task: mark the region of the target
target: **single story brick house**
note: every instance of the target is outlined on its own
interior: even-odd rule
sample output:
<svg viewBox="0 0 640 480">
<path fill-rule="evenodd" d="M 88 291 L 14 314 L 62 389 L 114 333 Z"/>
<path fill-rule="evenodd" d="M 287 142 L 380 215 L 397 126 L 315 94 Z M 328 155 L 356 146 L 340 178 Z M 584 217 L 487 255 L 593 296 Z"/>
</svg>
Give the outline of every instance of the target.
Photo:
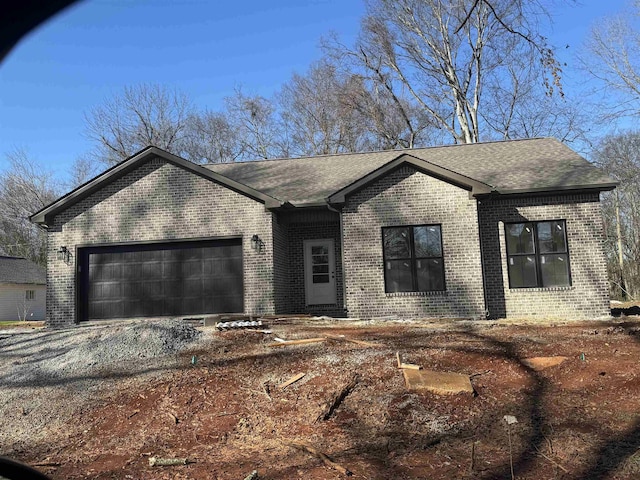
<svg viewBox="0 0 640 480">
<path fill-rule="evenodd" d="M 22 257 L 0 255 L 0 321 L 41 321 L 45 319 L 46 284 L 46 274 L 44 268 Z"/>
<path fill-rule="evenodd" d="M 615 183 L 581 156 L 553 138 L 523 140 L 200 166 L 154 147 L 147 148 L 101 174 L 33 215 L 32 220 L 48 230 L 47 321 L 52 326 L 71 325 L 85 320 L 169 316 L 189 317 L 214 313 L 279 314 L 309 313 L 366 318 L 387 316 L 463 318 L 544 317 L 593 318 L 609 315 L 608 281 L 604 256 L 600 193 L 615 188 Z"/>
</svg>

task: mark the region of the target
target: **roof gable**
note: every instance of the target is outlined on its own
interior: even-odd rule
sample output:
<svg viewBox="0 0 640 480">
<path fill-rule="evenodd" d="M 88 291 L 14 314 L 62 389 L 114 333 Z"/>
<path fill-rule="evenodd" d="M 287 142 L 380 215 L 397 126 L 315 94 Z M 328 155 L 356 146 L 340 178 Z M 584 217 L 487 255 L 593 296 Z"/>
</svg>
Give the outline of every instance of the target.
<svg viewBox="0 0 640 480">
<path fill-rule="evenodd" d="M 396 158 L 333 194 L 327 198 L 329 203 L 337 204 L 345 202 L 346 196 L 356 192 L 370 184 L 385 176 L 389 173 L 404 165 L 410 165 L 422 172 L 434 177 L 453 184 L 470 191 L 472 195 L 486 194 L 492 192 L 492 187 L 486 184 L 418 158 L 408 154 L 402 154 Z"/>
<path fill-rule="evenodd" d="M 71 206 L 132 171 L 153 158 L 160 158 L 170 163 L 228 188 L 265 204 L 265 208 L 275 208 L 281 206 L 282 202 L 251 187 L 237 181 L 193 163 L 156 147 L 150 146 L 114 166 L 35 213 L 29 218 L 32 222 L 47 226 L 55 216 Z"/>
</svg>

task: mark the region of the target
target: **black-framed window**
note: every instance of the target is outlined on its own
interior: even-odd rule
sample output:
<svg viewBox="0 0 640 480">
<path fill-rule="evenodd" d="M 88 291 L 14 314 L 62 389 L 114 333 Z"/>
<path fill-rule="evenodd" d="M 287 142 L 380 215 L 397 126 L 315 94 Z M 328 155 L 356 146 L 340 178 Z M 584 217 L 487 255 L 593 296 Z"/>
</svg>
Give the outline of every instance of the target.
<svg viewBox="0 0 640 480">
<path fill-rule="evenodd" d="M 385 288 L 385 292 L 389 293 L 398 292 L 416 292 L 445 291 L 444 266 L 441 227 L 440 225 L 419 225 L 415 226 L 385 227 L 382 230 Z"/>
<path fill-rule="evenodd" d="M 518 223 L 505 224 L 505 231 L 509 280 L 510 288 L 553 287 L 571 286 L 570 264 L 566 232 L 566 222 L 562 220 L 549 221 Z"/>
</svg>

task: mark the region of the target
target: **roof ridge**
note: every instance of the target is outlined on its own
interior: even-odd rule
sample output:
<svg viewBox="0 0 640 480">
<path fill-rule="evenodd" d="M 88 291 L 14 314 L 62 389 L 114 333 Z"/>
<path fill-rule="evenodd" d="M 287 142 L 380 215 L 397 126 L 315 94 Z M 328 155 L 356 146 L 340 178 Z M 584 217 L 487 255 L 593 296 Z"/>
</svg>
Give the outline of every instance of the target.
<svg viewBox="0 0 640 480">
<path fill-rule="evenodd" d="M 282 157 L 263 159 L 248 160 L 229 162 L 215 162 L 199 164 L 204 167 L 222 165 L 234 165 L 246 163 L 255 164 L 255 163 L 274 162 L 296 160 L 313 159 L 335 157 L 340 157 L 356 155 L 365 155 L 387 153 L 398 152 L 402 153 L 421 150 L 428 150 L 444 148 L 449 148 L 464 147 L 502 143 L 509 143 L 538 140 L 558 140 L 552 137 L 533 137 L 529 138 L 505 139 L 482 142 L 451 144 L 435 145 L 420 147 L 396 149 L 377 150 L 373 150 L 357 152 L 349 152 L 329 154 L 313 155 L 309 155 L 297 157 Z"/>
</svg>

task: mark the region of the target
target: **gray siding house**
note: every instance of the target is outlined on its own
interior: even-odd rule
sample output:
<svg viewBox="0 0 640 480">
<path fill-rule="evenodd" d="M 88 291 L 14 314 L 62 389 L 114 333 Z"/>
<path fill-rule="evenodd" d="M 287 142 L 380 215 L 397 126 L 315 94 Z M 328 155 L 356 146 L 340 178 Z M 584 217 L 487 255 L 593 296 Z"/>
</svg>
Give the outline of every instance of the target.
<svg viewBox="0 0 640 480">
<path fill-rule="evenodd" d="M 215 313 L 278 314 L 308 313 L 367 318 L 386 316 L 460 318 L 544 317 L 593 318 L 609 315 L 608 283 L 604 256 L 600 193 L 615 188 L 615 183 L 586 160 L 555 139 L 539 139 L 200 166 L 151 146 L 108 170 L 33 215 L 32 220 L 48 230 L 47 321 L 51 326 L 64 326 L 87 320 L 168 316 L 189 317 Z"/>
<path fill-rule="evenodd" d="M 38 265 L 24 258 L 0 255 L 0 321 L 41 321 L 45 319 L 46 284 L 45 269 Z"/>
</svg>

